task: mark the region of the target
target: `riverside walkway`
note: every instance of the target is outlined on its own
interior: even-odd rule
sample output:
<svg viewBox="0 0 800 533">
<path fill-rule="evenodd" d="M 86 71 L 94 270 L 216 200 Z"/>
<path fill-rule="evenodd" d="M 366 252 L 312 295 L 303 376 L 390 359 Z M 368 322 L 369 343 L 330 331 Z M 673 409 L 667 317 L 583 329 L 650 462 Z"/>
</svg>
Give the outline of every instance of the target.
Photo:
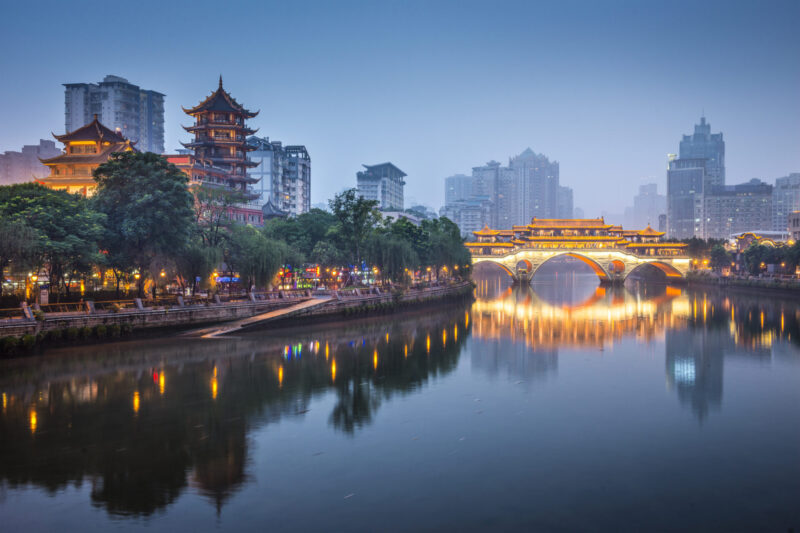
<svg viewBox="0 0 800 533">
<path fill-rule="evenodd" d="M 211 338 L 217 337 L 244 330 L 250 327 L 276 320 L 288 318 L 314 307 L 322 305 L 332 300 L 330 296 L 307 299 L 291 306 L 271 311 L 250 317 L 237 320 L 218 326 L 193 330 L 184 334 L 184 336 L 194 337 Z"/>
</svg>

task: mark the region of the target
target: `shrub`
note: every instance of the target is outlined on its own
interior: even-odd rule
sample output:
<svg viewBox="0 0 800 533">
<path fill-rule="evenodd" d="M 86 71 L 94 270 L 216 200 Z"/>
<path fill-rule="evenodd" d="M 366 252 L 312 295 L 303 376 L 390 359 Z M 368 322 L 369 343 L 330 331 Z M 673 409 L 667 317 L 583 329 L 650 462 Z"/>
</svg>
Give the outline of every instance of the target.
<svg viewBox="0 0 800 533">
<path fill-rule="evenodd" d="M 132 333 L 133 331 L 133 327 L 131 324 L 127 323 L 122 325 L 121 326 L 121 332 L 123 335 L 127 335 Z"/>
<path fill-rule="evenodd" d="M 94 328 L 94 332 L 96 337 L 101 339 L 106 337 L 107 333 L 107 327 L 104 325 L 98 325 Z"/>
<path fill-rule="evenodd" d="M 29 334 L 24 334 L 21 339 L 21 346 L 26 350 L 31 350 L 36 344 L 36 336 Z"/>
<path fill-rule="evenodd" d="M 109 326 L 108 327 L 108 333 L 109 337 L 119 337 L 121 330 L 120 326 L 117 324 L 113 324 Z"/>
<path fill-rule="evenodd" d="M 78 339 L 80 332 L 78 328 L 74 327 L 70 327 L 65 330 L 65 338 L 68 340 L 73 341 Z"/>
<path fill-rule="evenodd" d="M 16 349 L 18 344 L 18 339 L 15 337 L 3 337 L 0 341 L 0 350 L 4 355 L 8 355 L 13 353 Z"/>
<path fill-rule="evenodd" d="M 40 322 L 44 321 L 45 317 L 45 315 L 43 311 L 39 309 L 35 309 L 34 308 L 33 313 L 35 320 Z"/>
<path fill-rule="evenodd" d="M 91 337 L 92 333 L 92 328 L 88 326 L 83 326 L 85 327 L 80 328 L 80 338 L 83 339 L 87 339 Z"/>
<path fill-rule="evenodd" d="M 59 329 L 52 329 L 47 332 L 47 337 L 48 341 L 60 341 L 64 333 L 63 330 Z"/>
</svg>

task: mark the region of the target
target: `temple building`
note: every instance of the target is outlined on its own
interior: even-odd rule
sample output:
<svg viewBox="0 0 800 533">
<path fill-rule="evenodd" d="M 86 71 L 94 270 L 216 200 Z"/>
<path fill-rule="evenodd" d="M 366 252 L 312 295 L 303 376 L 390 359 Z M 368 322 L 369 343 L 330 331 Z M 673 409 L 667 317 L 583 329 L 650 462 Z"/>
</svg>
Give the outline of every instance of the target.
<svg viewBox="0 0 800 533">
<path fill-rule="evenodd" d="M 94 120 L 89 124 L 63 135 L 53 135 L 55 139 L 64 144 L 64 153 L 55 157 L 40 160 L 50 171 L 50 175 L 37 181 L 50 188 L 90 196 L 94 193 L 97 185 L 93 177 L 94 170 L 101 164 L 106 162 L 114 152 L 137 151 L 134 144 L 119 133 L 108 128 L 99 122 L 95 114 Z"/>
<path fill-rule="evenodd" d="M 477 242 L 466 242 L 465 246 L 474 254 L 487 255 L 504 255 L 519 249 L 624 249 L 638 255 L 667 256 L 683 256 L 686 243 L 662 242 L 665 233 L 654 230 L 648 225 L 644 230 L 625 230 L 620 226 L 606 223 L 602 217 L 597 219 L 541 219 L 534 217 L 529 225 L 516 226 L 506 230 L 494 230 L 487 226 L 474 233 Z"/>
<path fill-rule="evenodd" d="M 247 143 L 247 136 L 254 134 L 256 130 L 248 128 L 245 121 L 258 115 L 258 111 L 252 112 L 243 107 L 223 89 L 222 77 L 220 76 L 218 89 L 195 107 L 189 109 L 183 108 L 184 112 L 195 119 L 195 124 L 183 128 L 194 135 L 194 139 L 182 145 L 194 152 L 183 164 L 175 161 L 181 169 L 189 175 L 191 182 L 205 186 L 228 189 L 232 192 L 241 193 L 243 201 L 233 206 L 230 211 L 230 218 L 238 222 L 256 225 L 263 225 L 262 205 L 259 194 L 250 188 L 259 179 L 249 176 L 247 170 L 258 165 L 247 157 L 247 153 L 255 148 Z"/>
</svg>

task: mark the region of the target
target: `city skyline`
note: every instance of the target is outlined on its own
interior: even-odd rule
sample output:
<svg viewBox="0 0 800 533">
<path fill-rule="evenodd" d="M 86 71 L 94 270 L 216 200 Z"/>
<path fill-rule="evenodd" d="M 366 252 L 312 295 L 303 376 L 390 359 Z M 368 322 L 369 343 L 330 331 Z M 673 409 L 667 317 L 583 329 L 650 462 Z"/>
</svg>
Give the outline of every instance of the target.
<svg viewBox="0 0 800 533">
<path fill-rule="evenodd" d="M 800 107 L 794 94 L 800 82 L 800 38 L 791 30 L 800 17 L 800 4 L 788 2 L 731 5 L 719 2 L 642 7 L 624 3 L 596 5 L 581 1 L 553 6 L 508 2 L 494 9 L 460 3 L 317 4 L 302 17 L 307 30 L 300 34 L 280 24 L 264 33 L 255 25 L 232 44 L 193 42 L 194 53 L 173 58 L 175 35 L 190 34 L 208 12 L 203 3 L 159 5 L 145 2 L 130 15 L 130 24 L 140 24 L 158 8 L 149 39 L 132 42 L 115 38 L 116 16 L 112 11 L 58 10 L 46 2 L 39 7 L 11 5 L 0 40 L 9 51 L 25 41 L 26 55 L 5 57 L 3 70 L 27 82 L 2 86 L 4 126 L 0 132 L 0 151 L 13 150 L 63 132 L 63 84 L 100 79 L 110 73 L 165 94 L 165 150 L 171 153 L 188 139 L 179 126 L 188 124 L 180 108 L 200 101 L 221 72 L 232 93 L 262 114 L 252 122 L 261 135 L 304 142 L 315 161 L 311 203 L 321 203 L 343 188 L 356 186 L 354 175 L 364 161 L 393 161 L 407 172 L 406 203 L 424 203 L 436 209 L 444 203 L 443 179 L 491 160 L 503 161 L 528 147 L 561 163 L 561 179 L 575 190 L 574 205 L 594 217 L 601 210 L 622 211 L 640 184 L 657 183 L 665 191 L 667 153 L 677 153 L 680 135 L 690 132 L 702 114 L 725 135 L 727 182 L 735 184 L 758 178 L 770 182 L 800 169 Z M 241 3 L 238 10 L 248 12 L 248 20 L 288 19 L 299 15 L 290 5 Z M 56 29 L 80 21 L 89 30 L 70 36 L 71 49 L 77 57 L 91 50 L 91 61 L 65 61 L 57 53 Z M 259 50 L 269 50 L 270 66 L 264 73 L 254 68 Z M 694 17 L 674 22 L 690 4 Z M 96 49 L 97 39 L 115 44 Z M 23 37 L 36 33 L 44 36 L 32 41 Z M 390 17 L 393 25 L 376 24 Z"/>
</svg>

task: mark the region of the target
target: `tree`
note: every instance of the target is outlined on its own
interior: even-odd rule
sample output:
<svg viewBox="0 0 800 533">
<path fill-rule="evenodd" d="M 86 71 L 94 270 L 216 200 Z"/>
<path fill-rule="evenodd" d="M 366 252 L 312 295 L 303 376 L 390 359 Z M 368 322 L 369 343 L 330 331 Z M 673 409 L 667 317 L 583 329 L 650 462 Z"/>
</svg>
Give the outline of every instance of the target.
<svg viewBox="0 0 800 533">
<path fill-rule="evenodd" d="M 265 286 L 272 280 L 289 254 L 289 247 L 284 243 L 268 239 L 261 232 L 250 226 L 243 226 L 237 225 L 232 227 L 228 244 L 225 254 L 225 260 L 229 268 L 233 271 L 237 271 L 242 282 L 248 289 L 253 286 Z"/>
<path fill-rule="evenodd" d="M 31 263 L 36 259 L 39 237 L 37 231 L 29 226 L 23 221 L 4 217 L 0 217 L 0 233 L 3 237 L 0 241 L 0 278 L 6 267 L 13 263 L 18 271 Z M 0 279 L 0 295 L 2 295 L 2 279 Z"/>
<path fill-rule="evenodd" d="M 337 195 L 329 201 L 329 205 L 337 221 L 337 232 L 341 235 L 345 245 L 347 245 L 353 263 L 357 265 L 361 263 L 361 254 L 364 243 L 369 233 L 381 219 L 380 213 L 377 209 L 378 202 L 360 197 L 355 189 L 349 189 Z"/>
<path fill-rule="evenodd" d="M 125 152 L 112 154 L 111 158 L 96 169 L 94 175 L 98 185 L 97 192 L 93 200 L 95 208 L 107 217 L 106 230 L 102 244 L 110 257 L 118 258 L 124 265 L 138 270 L 140 277 L 138 281 L 138 293 L 142 298 L 145 275 L 154 261 L 165 262 L 177 259 L 185 249 L 195 226 L 193 198 L 188 189 L 188 177 L 178 168 L 159 155 L 151 153 Z"/>
<path fill-rule="evenodd" d="M 221 247 L 228 235 L 233 222 L 230 218 L 230 211 L 237 204 L 243 203 L 246 199 L 241 191 L 224 188 L 218 188 L 201 185 L 194 189 L 195 223 L 203 244 L 214 247 Z"/>
<path fill-rule="evenodd" d="M 36 252 L 30 261 L 36 269 L 45 268 L 52 289 L 62 284 L 68 296 L 70 282 L 77 276 L 87 273 L 100 259 L 97 243 L 102 235 L 105 216 L 93 210 L 88 200 L 82 196 L 48 188 L 35 183 L 27 183 L 0 187 L 0 217 L 23 223 L 37 232 L 38 241 L 35 247 Z"/>
<path fill-rule="evenodd" d="M 198 283 L 198 279 L 203 280 L 207 279 L 215 268 L 222 260 L 222 251 L 218 248 L 204 245 L 200 237 L 194 237 L 188 244 L 184 250 L 176 260 L 176 265 L 179 276 L 179 280 L 184 290 L 190 287 L 193 296 L 196 292 Z"/>
<path fill-rule="evenodd" d="M 730 265 L 732 258 L 731 254 L 720 244 L 716 244 L 711 248 L 710 255 L 710 259 L 712 267 L 717 270 L 720 270 L 724 267 Z"/>
</svg>

